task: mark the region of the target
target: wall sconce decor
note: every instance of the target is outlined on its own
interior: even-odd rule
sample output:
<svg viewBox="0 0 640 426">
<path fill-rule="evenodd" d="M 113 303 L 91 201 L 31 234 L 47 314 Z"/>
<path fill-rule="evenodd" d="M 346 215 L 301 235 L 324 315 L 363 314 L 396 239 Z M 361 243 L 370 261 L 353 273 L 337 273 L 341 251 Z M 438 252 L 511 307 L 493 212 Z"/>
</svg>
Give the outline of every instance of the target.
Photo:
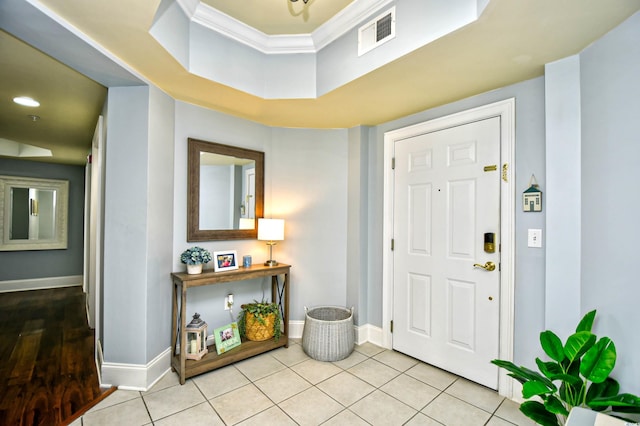
<svg viewBox="0 0 640 426">
<path fill-rule="evenodd" d="M 279 263 L 275 260 L 273 260 L 272 249 L 276 242 L 274 241 L 280 241 L 284 240 L 284 219 L 270 219 L 260 218 L 258 221 L 258 240 L 267 241 L 266 243 L 269 247 L 269 260 L 264 263 L 265 266 L 275 266 Z"/>
</svg>

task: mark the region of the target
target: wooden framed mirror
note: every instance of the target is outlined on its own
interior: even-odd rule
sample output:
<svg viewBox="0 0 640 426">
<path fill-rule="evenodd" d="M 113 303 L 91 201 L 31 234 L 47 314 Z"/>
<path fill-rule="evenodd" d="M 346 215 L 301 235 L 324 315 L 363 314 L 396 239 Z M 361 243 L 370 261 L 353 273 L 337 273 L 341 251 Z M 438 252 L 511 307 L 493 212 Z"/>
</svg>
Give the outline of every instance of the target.
<svg viewBox="0 0 640 426">
<path fill-rule="evenodd" d="M 219 240 L 250 239 L 257 239 L 257 218 L 263 217 L 264 199 L 264 152 L 257 151 L 210 142 L 189 138 L 188 143 L 187 216 L 187 242 Z"/>
</svg>

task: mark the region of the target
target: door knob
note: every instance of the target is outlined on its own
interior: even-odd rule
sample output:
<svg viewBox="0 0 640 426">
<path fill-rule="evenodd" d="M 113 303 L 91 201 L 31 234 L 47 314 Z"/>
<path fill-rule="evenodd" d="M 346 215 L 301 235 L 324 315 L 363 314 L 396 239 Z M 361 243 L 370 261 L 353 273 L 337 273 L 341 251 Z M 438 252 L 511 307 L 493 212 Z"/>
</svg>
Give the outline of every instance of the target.
<svg viewBox="0 0 640 426">
<path fill-rule="evenodd" d="M 494 271 L 496 267 L 496 266 L 493 262 L 489 261 L 484 264 L 486 265 L 477 264 L 477 263 L 473 265 L 475 269 L 475 267 L 481 268 L 487 271 Z"/>
</svg>

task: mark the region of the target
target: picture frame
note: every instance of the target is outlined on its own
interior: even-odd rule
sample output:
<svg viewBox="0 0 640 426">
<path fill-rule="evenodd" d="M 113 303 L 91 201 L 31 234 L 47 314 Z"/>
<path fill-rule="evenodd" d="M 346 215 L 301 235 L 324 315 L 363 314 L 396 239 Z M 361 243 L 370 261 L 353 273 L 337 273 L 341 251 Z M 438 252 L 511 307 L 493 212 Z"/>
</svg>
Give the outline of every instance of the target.
<svg viewBox="0 0 640 426">
<path fill-rule="evenodd" d="M 238 269 L 237 250 L 228 250 L 226 251 L 217 251 L 213 253 L 214 269 L 215 272 L 225 271 Z"/>
<path fill-rule="evenodd" d="M 241 344 L 241 339 L 238 327 L 237 322 L 234 322 L 218 328 L 214 329 L 214 337 L 216 350 L 218 355 L 222 354 L 229 350 L 238 346 Z"/>
</svg>

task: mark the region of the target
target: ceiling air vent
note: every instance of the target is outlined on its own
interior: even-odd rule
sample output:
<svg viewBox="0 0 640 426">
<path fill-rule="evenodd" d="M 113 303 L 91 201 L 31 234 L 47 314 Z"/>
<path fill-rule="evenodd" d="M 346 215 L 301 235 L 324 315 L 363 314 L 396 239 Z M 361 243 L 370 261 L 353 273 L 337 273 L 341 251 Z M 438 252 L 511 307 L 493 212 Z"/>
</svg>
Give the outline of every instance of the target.
<svg viewBox="0 0 640 426">
<path fill-rule="evenodd" d="M 395 6 L 358 29 L 358 56 L 362 55 L 395 37 Z"/>
</svg>

